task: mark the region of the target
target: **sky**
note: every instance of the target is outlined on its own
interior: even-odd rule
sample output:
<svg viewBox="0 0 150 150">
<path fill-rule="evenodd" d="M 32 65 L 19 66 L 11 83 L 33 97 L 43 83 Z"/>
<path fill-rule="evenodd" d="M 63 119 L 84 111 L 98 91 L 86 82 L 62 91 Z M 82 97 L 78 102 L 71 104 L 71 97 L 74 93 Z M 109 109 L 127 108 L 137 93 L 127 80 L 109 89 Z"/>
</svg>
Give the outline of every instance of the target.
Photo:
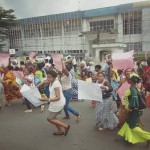
<svg viewBox="0 0 150 150">
<path fill-rule="evenodd" d="M 6 9 L 12 9 L 15 11 L 14 13 L 17 18 L 17 19 L 33 17 L 38 16 L 42 16 L 46 15 L 55 14 L 66 12 L 70 12 L 73 11 L 91 9 L 105 7 L 118 5 L 122 4 L 136 2 L 143 1 L 145 0 L 0 0 L 0 6 L 5 8 Z"/>
</svg>

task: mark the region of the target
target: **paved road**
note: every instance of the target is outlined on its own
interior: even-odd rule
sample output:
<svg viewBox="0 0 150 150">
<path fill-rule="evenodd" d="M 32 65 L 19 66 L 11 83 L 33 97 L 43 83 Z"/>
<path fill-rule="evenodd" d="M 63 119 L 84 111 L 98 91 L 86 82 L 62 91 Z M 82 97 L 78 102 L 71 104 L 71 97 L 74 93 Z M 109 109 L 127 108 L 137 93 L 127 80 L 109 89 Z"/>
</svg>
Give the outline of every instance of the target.
<svg viewBox="0 0 150 150">
<path fill-rule="evenodd" d="M 92 108 L 89 101 L 82 102 L 71 102 L 71 105 L 79 110 L 82 114 L 80 123 L 76 123 L 76 118 L 72 115 L 70 120 L 65 121 L 71 125 L 71 129 L 66 137 L 64 136 L 58 137 L 51 135 L 55 130 L 54 126 L 50 125 L 46 120 L 47 114 L 47 110 L 41 114 L 39 108 L 35 108 L 32 113 L 27 113 L 29 114 L 24 113 L 25 107 L 19 102 L 15 103 L 12 107 L 8 108 L 4 108 L 0 113 L 0 150 L 59 150 L 57 149 L 66 150 L 123 150 L 129 149 L 136 150 L 140 150 L 145 148 L 145 143 L 134 145 L 127 144 L 124 140 L 117 135 L 117 130 L 113 131 L 107 131 L 99 132 L 95 130 L 94 125 L 94 108 Z M 149 118 L 150 111 L 148 108 L 144 114 L 142 119 L 145 124 L 145 128 L 150 131 L 150 116 Z M 60 117 L 61 119 L 65 113 L 63 112 Z"/>
</svg>

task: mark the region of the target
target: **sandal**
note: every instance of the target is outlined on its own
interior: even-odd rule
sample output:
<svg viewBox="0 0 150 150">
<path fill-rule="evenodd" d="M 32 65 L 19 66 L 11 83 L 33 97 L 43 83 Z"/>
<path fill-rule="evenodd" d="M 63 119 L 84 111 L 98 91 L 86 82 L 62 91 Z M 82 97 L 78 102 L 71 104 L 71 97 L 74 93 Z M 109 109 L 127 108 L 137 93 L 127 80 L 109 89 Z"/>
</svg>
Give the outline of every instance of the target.
<svg viewBox="0 0 150 150">
<path fill-rule="evenodd" d="M 45 106 L 43 105 L 41 105 L 41 112 L 43 112 L 45 108 Z"/>
<path fill-rule="evenodd" d="M 54 132 L 53 135 L 64 135 L 64 132 L 59 132 L 61 133 L 57 132 Z"/>
<path fill-rule="evenodd" d="M 77 117 L 76 122 L 78 123 L 80 121 L 81 115 L 80 113 Z"/>
<path fill-rule="evenodd" d="M 149 148 L 150 142 L 148 139 L 147 142 L 146 148 Z"/>
<path fill-rule="evenodd" d="M 107 130 L 105 129 L 100 127 L 96 130 L 101 131 Z"/>
<path fill-rule="evenodd" d="M 67 135 L 70 128 L 70 126 L 69 124 L 67 128 L 65 128 L 65 135 L 64 133 L 65 137 Z"/>
</svg>

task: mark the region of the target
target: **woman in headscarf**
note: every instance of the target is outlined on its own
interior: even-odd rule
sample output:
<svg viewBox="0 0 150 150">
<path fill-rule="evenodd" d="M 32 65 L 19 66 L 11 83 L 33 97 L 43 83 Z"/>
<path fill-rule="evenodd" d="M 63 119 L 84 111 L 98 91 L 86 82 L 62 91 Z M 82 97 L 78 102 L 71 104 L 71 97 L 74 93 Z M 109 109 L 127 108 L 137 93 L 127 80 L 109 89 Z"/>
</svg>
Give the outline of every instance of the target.
<svg viewBox="0 0 150 150">
<path fill-rule="evenodd" d="M 120 99 L 119 109 L 118 110 L 117 115 L 119 119 L 119 123 L 118 127 L 122 127 L 125 122 L 126 115 L 125 106 L 124 97 L 119 97 Z M 129 87 L 129 83 L 127 82 L 128 80 L 129 77 L 130 79 L 130 74 L 134 73 L 134 70 L 131 68 L 129 68 L 125 70 L 124 73 L 124 77 L 120 80 L 119 84 L 118 89 L 116 89 L 117 92 L 120 87 L 121 89 L 121 85 L 122 87 L 124 83 L 126 86 L 126 90 L 124 90 L 124 95 L 125 93 L 125 92 L 128 88 Z"/>
<path fill-rule="evenodd" d="M 13 68 L 12 66 L 8 66 L 8 67 L 4 69 L 3 73 L 4 73 L 3 79 L 4 91 L 6 103 L 6 106 L 9 106 L 10 105 L 10 101 L 18 99 L 21 99 L 22 97 L 22 95 L 21 95 L 19 86 L 16 81 L 16 77 L 13 73 L 13 71 L 12 73 Z"/>
<path fill-rule="evenodd" d="M 144 142 L 148 141 L 147 147 L 149 145 L 150 135 L 150 133 L 145 131 L 140 128 L 140 118 L 142 114 L 142 109 L 140 107 L 141 103 L 140 102 L 139 91 L 140 91 L 137 86 L 137 85 L 140 81 L 141 80 L 137 74 L 133 73 L 131 74 L 130 75 L 130 79 L 129 77 L 128 82 L 131 86 L 130 85 L 130 89 L 127 90 L 125 94 L 125 107 L 127 114 L 126 121 L 123 126 L 118 133 L 119 135 L 124 137 L 129 143 L 135 144 L 140 142 Z"/>
</svg>

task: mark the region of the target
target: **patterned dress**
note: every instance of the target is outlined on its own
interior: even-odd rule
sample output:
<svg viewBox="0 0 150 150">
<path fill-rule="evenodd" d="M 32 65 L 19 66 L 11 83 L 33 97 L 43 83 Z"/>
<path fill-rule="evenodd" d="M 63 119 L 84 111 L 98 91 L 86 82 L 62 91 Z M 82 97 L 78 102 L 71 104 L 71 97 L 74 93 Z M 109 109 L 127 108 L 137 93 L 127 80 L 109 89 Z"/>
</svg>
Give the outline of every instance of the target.
<svg viewBox="0 0 150 150">
<path fill-rule="evenodd" d="M 112 100 L 113 100 L 111 96 L 109 98 L 105 98 L 105 100 L 103 97 L 103 102 L 101 102 L 97 101 L 96 103 L 95 112 L 95 116 L 96 126 L 99 128 L 103 128 L 113 130 L 118 125 L 119 121 L 118 119 L 112 110 L 113 109 L 112 104 Z M 101 84 L 104 85 L 106 83 L 107 83 L 108 86 L 107 87 L 109 88 L 110 92 L 112 91 L 110 89 L 113 88 L 109 85 L 108 81 L 106 82 L 105 81 Z"/>
<path fill-rule="evenodd" d="M 74 100 L 78 100 L 78 83 L 75 77 L 75 73 L 73 67 L 70 72 L 72 77 L 71 79 L 71 83 L 73 91 L 73 95 L 72 99 Z"/>
<path fill-rule="evenodd" d="M 96 111 L 95 116 L 96 121 L 96 125 L 97 127 L 106 128 L 112 130 L 118 125 L 119 121 L 118 119 L 112 110 L 112 96 L 111 98 L 105 99 L 102 104 L 102 102 L 96 102 L 96 108 L 95 106 Z"/>
<path fill-rule="evenodd" d="M 14 72 L 8 71 L 9 72 L 5 73 L 3 78 L 4 84 L 4 88 L 5 100 L 8 101 L 14 100 L 22 98 L 22 96 L 20 92 L 19 86 L 16 82 L 16 78 L 14 74 L 12 73 Z"/>
</svg>

